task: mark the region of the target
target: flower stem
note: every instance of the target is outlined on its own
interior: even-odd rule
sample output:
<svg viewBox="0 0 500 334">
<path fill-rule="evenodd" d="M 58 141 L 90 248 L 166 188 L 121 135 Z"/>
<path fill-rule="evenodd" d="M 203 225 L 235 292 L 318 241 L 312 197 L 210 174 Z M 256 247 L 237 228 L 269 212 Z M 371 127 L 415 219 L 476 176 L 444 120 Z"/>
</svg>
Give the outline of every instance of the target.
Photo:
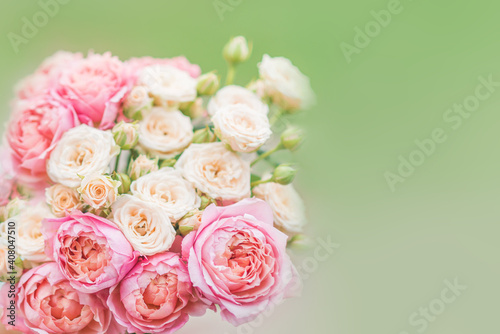
<svg viewBox="0 0 500 334">
<path fill-rule="evenodd" d="M 120 152 L 116 158 L 115 166 L 114 171 L 118 172 L 118 169 L 121 156 L 122 152 L 122 150 L 120 150 Z"/>
<path fill-rule="evenodd" d="M 282 146 L 280 142 L 275 148 L 268 151 L 264 153 L 255 159 L 251 164 L 251 166 L 253 166 L 258 162 L 268 157 L 272 154 L 281 149 L 282 149 Z"/>
<path fill-rule="evenodd" d="M 233 83 L 235 75 L 236 69 L 235 70 L 235 65 L 231 63 L 228 63 L 228 70 L 226 80 L 226 85 L 230 85 Z"/>
<path fill-rule="evenodd" d="M 252 182 L 251 185 L 252 188 L 258 185 L 270 182 L 272 182 L 273 178 L 270 178 L 266 180 L 260 180 Z"/>
</svg>

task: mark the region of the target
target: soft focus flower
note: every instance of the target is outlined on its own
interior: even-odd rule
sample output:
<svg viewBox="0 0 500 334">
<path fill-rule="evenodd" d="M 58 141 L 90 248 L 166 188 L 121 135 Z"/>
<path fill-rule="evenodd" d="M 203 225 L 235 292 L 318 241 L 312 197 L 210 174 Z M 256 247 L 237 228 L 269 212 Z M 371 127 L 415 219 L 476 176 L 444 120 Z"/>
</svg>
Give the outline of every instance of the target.
<svg viewBox="0 0 500 334">
<path fill-rule="evenodd" d="M 193 184 L 197 189 L 211 197 L 226 203 L 234 202 L 250 196 L 250 165 L 237 154 L 228 150 L 222 142 L 215 142 L 217 143 L 193 144 L 184 152 L 176 163 L 175 168 L 180 170 L 184 178 Z"/>
<path fill-rule="evenodd" d="M 269 121 L 266 115 L 262 113 L 257 113 L 247 105 L 240 104 L 226 106 L 220 109 L 212 118 L 215 128 L 216 133 L 223 142 L 230 146 L 232 150 L 239 152 L 249 153 L 257 150 L 269 139 L 272 134 L 270 127 Z"/>
<path fill-rule="evenodd" d="M 296 169 L 289 165 L 285 164 L 280 164 L 274 169 L 272 177 L 272 181 L 277 183 L 281 185 L 287 185 L 292 183 L 295 177 L 296 173 Z"/>
<path fill-rule="evenodd" d="M 140 122 L 139 131 L 139 143 L 142 149 L 151 154 L 163 158 L 171 158 L 182 152 L 191 142 L 193 138 L 193 126 L 189 117 L 183 115 L 180 111 L 176 110 L 168 111 L 160 107 L 155 107 L 153 111 Z"/>
<path fill-rule="evenodd" d="M 121 181 L 115 181 L 109 176 L 98 173 L 93 173 L 85 176 L 82 180 L 81 186 L 77 190 L 81 195 L 83 201 L 94 209 L 107 208 L 115 201 L 119 193 L 118 189 L 121 185 Z"/>
<path fill-rule="evenodd" d="M 13 221 L 16 225 L 17 232 L 16 235 L 16 250 L 19 256 L 23 259 L 31 262 L 38 263 L 49 261 L 50 259 L 45 252 L 45 247 L 44 238 L 41 231 L 42 226 L 42 222 L 45 218 L 49 218 L 53 217 L 46 203 L 42 202 L 38 202 L 33 201 L 20 203 L 22 208 L 17 215 L 10 216 L 9 221 Z M 9 233 L 8 228 L 8 224 L 4 223 L 0 225 L 0 233 L 3 238 L 7 239 Z"/>
<path fill-rule="evenodd" d="M 210 206 L 204 211 L 201 225 L 198 230 L 187 235 L 184 239 L 182 247 L 183 258 L 187 259 L 189 273 L 194 286 L 202 292 L 204 297 L 220 306 L 222 317 L 236 326 L 252 320 L 269 307 L 278 303 L 286 296 L 297 283 L 298 277 L 286 252 L 287 236 L 272 226 L 273 216 L 270 207 L 263 201 L 256 199 L 245 199 L 238 203 L 224 207 Z"/>
<path fill-rule="evenodd" d="M 289 151 L 294 151 L 298 149 L 304 140 L 304 135 L 303 131 L 299 128 L 295 127 L 288 127 L 282 134 L 280 138 L 282 146 L 286 149 L 291 150 Z"/>
<path fill-rule="evenodd" d="M 148 91 L 145 87 L 141 86 L 135 86 L 127 96 L 124 102 L 123 108 L 123 112 L 125 116 L 131 119 L 137 120 L 141 120 L 146 115 L 150 112 L 153 105 L 153 99 L 149 95 Z"/>
<path fill-rule="evenodd" d="M 267 115 L 269 111 L 268 105 L 263 103 L 261 99 L 256 94 L 249 90 L 243 87 L 234 85 L 229 85 L 219 90 L 214 97 L 211 98 L 207 108 L 208 113 L 212 116 L 216 114 L 219 110 L 230 105 L 243 104 L 247 106 L 251 109 L 256 113 Z"/>
<path fill-rule="evenodd" d="M 131 188 L 132 194 L 146 202 L 153 203 L 160 205 L 167 214 L 172 222 L 175 222 L 192 210 L 199 208 L 201 201 L 192 184 L 184 179 L 179 171 L 172 168 L 167 167 L 141 177 L 132 183 Z"/>
<path fill-rule="evenodd" d="M 153 172 L 158 170 L 158 158 L 154 159 L 150 159 L 145 155 L 139 155 L 131 164 L 128 172 L 131 180 L 135 180 L 148 173 Z"/>
<path fill-rule="evenodd" d="M 96 295 L 92 295 L 80 292 L 74 289 L 60 272 L 56 263 L 51 262 L 32 269 L 23 275 L 18 285 L 17 296 L 17 306 L 25 325 L 35 333 L 56 333 L 95 334 L 114 333 L 118 334 L 124 332 L 115 324 L 111 313 L 102 300 Z"/>
<path fill-rule="evenodd" d="M 195 101 L 181 103 L 179 106 L 179 110 L 185 115 L 189 117 L 194 120 L 204 116 L 206 116 L 207 113 L 203 105 L 203 97 L 199 97 L 194 100 Z"/>
<path fill-rule="evenodd" d="M 149 256 L 169 250 L 175 240 L 176 232 L 172 225 L 168 215 L 161 206 L 154 203 L 142 200 L 134 196 L 128 195 L 123 195 L 112 206 L 113 220 L 122 231 L 131 244 L 133 248 L 142 255 Z"/>
<path fill-rule="evenodd" d="M 203 211 L 195 210 L 184 217 L 186 218 L 181 219 L 178 224 L 179 226 L 179 230 L 182 235 L 185 236 L 190 232 L 198 230 L 199 226 L 201 225 L 201 221 L 203 213 Z"/>
<path fill-rule="evenodd" d="M 199 77 L 201 73 L 201 70 L 199 66 L 195 64 L 191 64 L 185 57 L 179 56 L 180 57 L 168 58 L 154 58 L 150 57 L 132 58 L 125 63 L 129 74 L 132 80 L 136 80 L 144 68 L 156 65 L 169 66 L 174 67 L 187 73 L 192 77 L 195 78 Z"/>
<path fill-rule="evenodd" d="M 171 66 L 154 65 L 149 67 L 144 68 L 138 78 L 137 84 L 146 87 L 150 95 L 154 97 L 156 105 L 163 105 L 167 106 L 195 100 L 197 93 L 196 87 L 197 83 L 196 79 L 192 78 L 188 73 Z"/>
<path fill-rule="evenodd" d="M 115 143 L 111 133 L 102 131 L 85 125 L 81 125 L 66 132 L 54 149 L 47 164 L 47 172 L 52 181 L 75 188 L 81 185 L 81 177 L 95 173 L 104 173 L 108 171 L 110 162 L 119 152 L 119 148 Z"/>
<path fill-rule="evenodd" d="M 272 98 L 273 102 L 285 110 L 291 111 L 301 109 L 307 109 L 314 103 L 315 97 L 310 85 L 309 79 L 304 74 L 287 59 L 282 57 L 277 57 L 273 58 L 266 54 L 259 65 L 259 70 L 260 76 L 264 83 L 266 95 Z"/>
<path fill-rule="evenodd" d="M 259 185 L 252 190 L 255 196 L 267 202 L 273 211 L 274 221 L 275 227 L 290 235 L 296 234 L 302 232 L 306 222 L 305 206 L 301 198 L 294 188 L 291 184 L 286 186 L 271 182 Z"/>
<path fill-rule="evenodd" d="M 45 59 L 36 72 L 25 78 L 17 84 L 15 89 L 18 99 L 30 99 L 48 93 L 55 85 L 62 72 L 71 67 L 75 62 L 80 61 L 83 57 L 81 53 L 73 53 L 65 51 L 58 51 L 53 55 Z"/>
<path fill-rule="evenodd" d="M 71 286 L 81 292 L 94 293 L 110 287 L 117 284 L 137 262 L 137 254 L 123 234 L 114 223 L 104 218 L 87 213 L 73 212 L 70 216 L 54 219 L 46 219 L 43 224 L 43 232 L 47 245 L 47 251 L 57 263 L 62 273 L 70 282 Z"/>
<path fill-rule="evenodd" d="M 2 158 L 0 161 L 0 206 L 3 206 L 7 204 L 11 198 L 16 192 L 16 188 L 15 175 L 13 165 L 12 156 L 8 149 L 4 146 L 0 146 L 0 155 Z"/>
<path fill-rule="evenodd" d="M 192 142 L 197 144 L 215 142 L 217 138 L 213 131 L 207 126 L 206 127 L 195 131 L 193 137 Z"/>
<path fill-rule="evenodd" d="M 56 184 L 46 189 L 45 196 L 46 194 L 46 202 L 50 207 L 53 214 L 57 217 L 63 217 L 70 213 L 74 210 L 81 210 L 84 204 L 80 201 L 78 192 L 71 188 L 65 186 L 61 184 Z"/>
<path fill-rule="evenodd" d="M 198 300 L 191 283 L 187 268 L 177 254 L 171 253 L 162 253 L 145 259 L 137 264 L 119 284 L 111 289 L 107 302 L 108 306 L 115 316 L 118 323 L 126 327 L 129 333 L 157 333 L 170 334 L 175 332 L 183 326 L 189 319 L 190 315 L 200 316 L 205 313 L 207 306 Z"/>
<path fill-rule="evenodd" d="M 198 78 L 197 86 L 197 90 L 200 95 L 212 95 L 216 93 L 220 86 L 220 80 L 218 75 L 213 72 L 210 72 L 203 75 Z"/>
<path fill-rule="evenodd" d="M 138 135 L 138 125 L 134 123 L 126 123 L 122 121 L 114 126 L 112 131 L 116 144 L 120 146 L 124 150 L 129 150 L 133 148 L 137 144 L 139 136 Z"/>
<path fill-rule="evenodd" d="M 238 37 L 231 38 L 229 42 L 225 46 L 223 50 L 223 55 L 226 61 L 230 63 L 237 64 L 246 61 L 250 57 L 251 51 L 251 46 L 249 46 L 247 41 L 244 36 L 236 36 Z"/>
<path fill-rule="evenodd" d="M 6 139 L 11 151 L 13 166 L 22 183 L 31 185 L 36 187 L 40 184 L 43 186 L 47 180 L 46 167 L 46 160 L 49 158 L 52 151 L 65 132 L 79 124 L 73 107 L 53 95 L 47 95 L 35 99 L 19 101 L 16 105 L 12 118 L 8 125 Z"/>
<path fill-rule="evenodd" d="M 2 280 L 9 270 L 10 271 L 8 268 L 8 263 L 7 259 L 8 255 L 8 249 L 5 243 L 4 244 L 5 241 L 1 240 L 4 242 L 0 242 L 0 280 L 1 278 Z"/>
<path fill-rule="evenodd" d="M 124 65 L 117 57 L 113 57 L 110 52 L 102 55 L 90 53 L 88 57 L 74 63 L 72 67 L 65 71 L 60 78 L 56 89 L 59 95 L 72 103 L 81 122 L 87 124 L 93 123 L 103 129 L 110 129 L 118 115 L 120 105 L 128 89 Z"/>
</svg>

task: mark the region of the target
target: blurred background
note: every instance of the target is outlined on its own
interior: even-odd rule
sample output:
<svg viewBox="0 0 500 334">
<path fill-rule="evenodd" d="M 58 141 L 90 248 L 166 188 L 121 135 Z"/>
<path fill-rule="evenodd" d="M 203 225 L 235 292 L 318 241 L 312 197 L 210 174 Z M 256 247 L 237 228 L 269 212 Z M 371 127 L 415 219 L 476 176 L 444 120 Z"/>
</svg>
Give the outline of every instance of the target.
<svg viewBox="0 0 500 334">
<path fill-rule="evenodd" d="M 125 60 L 133 56 L 169 57 L 183 55 L 207 72 L 216 69 L 225 76 L 225 64 L 221 56 L 222 47 L 231 36 L 244 35 L 254 43 L 252 59 L 239 68 L 236 83 L 245 84 L 257 75 L 256 65 L 264 54 L 289 57 L 310 79 L 318 98 L 317 106 L 295 117 L 294 121 L 308 130 L 308 142 L 293 158 L 302 166 L 296 184 L 307 203 L 310 221 L 308 233 L 314 240 L 311 250 L 295 255 L 305 283 L 303 297 L 287 301 L 252 324 L 238 328 L 222 322 L 216 314 L 194 319 L 179 333 L 256 334 L 275 333 L 408 334 L 419 333 L 438 334 L 499 333 L 500 291 L 500 209 L 500 43 L 498 39 L 500 2 L 495 1 L 363 0 L 359 1 L 235 0 L 176 1 L 172 0 L 126 1 L 60 0 L 49 19 L 28 36 L 22 32 L 27 21 L 43 19 L 39 14 L 50 1 L 8 0 L 0 4 L 0 120 L 7 121 L 14 83 L 35 69 L 42 60 L 58 50 L 110 52 Z M 439 144 L 431 135 L 436 131 L 442 134 Z M 478 90 L 489 97 L 480 100 L 475 97 Z M 12 46 L 13 37 L 20 43 Z M 458 107 L 465 103 L 468 110 Z"/>
</svg>

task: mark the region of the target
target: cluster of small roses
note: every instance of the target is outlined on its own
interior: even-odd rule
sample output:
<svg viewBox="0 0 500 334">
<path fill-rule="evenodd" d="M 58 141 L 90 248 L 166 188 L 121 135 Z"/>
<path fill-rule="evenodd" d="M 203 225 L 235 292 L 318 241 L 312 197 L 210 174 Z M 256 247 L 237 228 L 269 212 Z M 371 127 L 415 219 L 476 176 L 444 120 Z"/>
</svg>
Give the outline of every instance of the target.
<svg viewBox="0 0 500 334">
<path fill-rule="evenodd" d="M 220 310 L 222 318 L 236 325 L 253 320 L 269 307 L 294 294 L 300 287 L 300 280 L 286 252 L 287 244 L 300 239 L 306 216 L 302 200 L 292 186 L 295 170 L 290 164 L 276 164 L 270 155 L 279 150 L 295 151 L 303 140 L 302 132 L 293 126 L 273 135 L 273 124 L 287 115 L 310 106 L 314 99 L 308 80 L 288 59 L 264 56 L 259 66 L 259 79 L 244 87 L 232 84 L 238 64 L 249 59 L 251 48 L 242 36 L 230 40 L 223 53 L 229 68 L 224 88 L 214 71 L 201 75 L 200 68 L 182 57 L 168 59 L 136 58 L 123 62 L 107 53 L 87 55 L 59 52 L 44 61 L 37 71 L 19 84 L 2 151 L 0 198 L 0 276 L 4 280 L 7 273 L 7 221 L 16 223 L 17 230 L 16 251 L 18 255 L 17 316 L 15 327 L 10 323 L 5 311 L 1 320 L 8 328 L 30 333 L 172 333 L 184 326 L 191 316 L 202 316 L 207 309 Z M 264 161 L 273 167 L 268 176 L 260 177 L 252 173 L 253 165 Z M 0 304 L 5 310 L 9 302 L 4 291 L 0 291 Z"/>
</svg>

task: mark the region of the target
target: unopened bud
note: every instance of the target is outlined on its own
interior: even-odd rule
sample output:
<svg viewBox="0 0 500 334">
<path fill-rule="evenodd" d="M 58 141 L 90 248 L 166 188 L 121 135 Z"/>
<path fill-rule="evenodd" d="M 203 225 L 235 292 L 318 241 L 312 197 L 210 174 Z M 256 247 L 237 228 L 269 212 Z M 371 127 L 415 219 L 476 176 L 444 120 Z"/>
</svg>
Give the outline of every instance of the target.
<svg viewBox="0 0 500 334">
<path fill-rule="evenodd" d="M 215 142 L 217 137 L 216 136 L 212 130 L 207 126 L 207 127 L 198 130 L 194 132 L 194 134 L 192 142 L 198 144 Z"/>
<path fill-rule="evenodd" d="M 154 159 L 149 159 L 146 155 L 141 155 L 133 161 L 130 166 L 128 175 L 129 175 L 131 180 L 133 181 L 147 174 L 158 170 L 158 158 Z"/>
<path fill-rule="evenodd" d="M 314 244 L 311 238 L 305 235 L 301 234 L 297 234 L 290 238 L 287 245 L 295 249 L 302 250 L 306 250 L 311 248 L 315 245 Z"/>
<path fill-rule="evenodd" d="M 281 164 L 275 168 L 274 173 L 273 171 L 272 181 L 279 184 L 283 185 L 287 185 L 293 182 L 296 173 L 296 169 L 290 166 L 285 164 Z"/>
<path fill-rule="evenodd" d="M 198 210 L 194 210 L 196 211 L 191 212 L 184 217 L 184 218 L 179 221 L 179 231 L 184 237 L 192 231 L 194 231 L 198 230 L 198 229 L 201 224 L 201 220 L 203 212 Z"/>
<path fill-rule="evenodd" d="M 203 107 L 203 100 L 200 96 L 200 98 L 198 98 L 193 101 L 181 103 L 179 106 L 180 112 L 181 110 L 184 114 L 192 119 L 195 119 L 204 116 L 205 112 L 205 110 Z"/>
<path fill-rule="evenodd" d="M 121 184 L 118 188 L 118 192 L 121 194 L 125 194 L 129 192 L 131 183 L 131 179 L 130 178 L 127 174 L 123 173 L 118 173 L 114 172 L 112 176 L 113 180 L 115 180 L 121 182 Z"/>
<path fill-rule="evenodd" d="M 169 167 L 173 167 L 177 161 L 177 160 L 172 158 L 170 159 L 166 159 L 162 161 L 160 165 L 160 169 L 162 168 Z"/>
<path fill-rule="evenodd" d="M 294 151 L 299 148 L 299 146 L 303 143 L 304 135 L 302 130 L 296 127 L 290 127 L 283 132 L 281 136 L 281 143 L 283 147 L 291 151 Z"/>
<path fill-rule="evenodd" d="M 205 208 L 214 203 L 215 203 L 215 200 L 210 197 L 206 195 L 203 195 L 199 197 L 201 197 L 201 201 L 200 210 L 204 210 Z"/>
<path fill-rule="evenodd" d="M 203 75 L 198 78 L 197 90 L 199 95 L 211 95 L 215 94 L 218 90 L 220 86 L 220 80 L 218 74 L 217 76 L 214 72 L 210 72 Z"/>
<path fill-rule="evenodd" d="M 138 120 L 142 120 L 146 113 L 147 113 L 152 109 L 153 103 L 153 99 L 149 96 L 149 92 L 145 87 L 141 86 L 134 87 L 126 98 L 123 107 L 123 112 L 126 117 L 131 119 Z"/>
<path fill-rule="evenodd" d="M 139 138 L 138 131 L 138 124 L 130 123 L 126 123 L 122 121 L 114 126 L 112 133 L 114 137 L 116 144 L 125 150 L 129 150 L 136 146 Z"/>
<path fill-rule="evenodd" d="M 224 48 L 223 55 L 227 62 L 234 64 L 237 64 L 246 61 L 250 57 L 251 51 L 251 45 L 249 46 L 245 37 L 241 36 L 236 36 L 238 37 L 231 38 Z"/>
</svg>

